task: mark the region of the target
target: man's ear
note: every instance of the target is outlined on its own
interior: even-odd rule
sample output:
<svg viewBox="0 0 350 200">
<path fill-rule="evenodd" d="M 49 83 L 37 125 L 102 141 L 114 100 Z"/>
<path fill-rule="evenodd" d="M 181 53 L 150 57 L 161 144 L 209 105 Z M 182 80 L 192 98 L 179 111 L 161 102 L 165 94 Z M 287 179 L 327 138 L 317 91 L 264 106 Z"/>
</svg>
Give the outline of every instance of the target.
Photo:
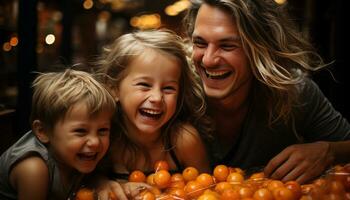
<svg viewBox="0 0 350 200">
<path fill-rule="evenodd" d="M 45 144 L 49 142 L 48 132 L 47 131 L 44 127 L 41 121 L 39 120 L 34 120 L 32 124 L 32 129 L 37 138 L 43 143 Z"/>
</svg>

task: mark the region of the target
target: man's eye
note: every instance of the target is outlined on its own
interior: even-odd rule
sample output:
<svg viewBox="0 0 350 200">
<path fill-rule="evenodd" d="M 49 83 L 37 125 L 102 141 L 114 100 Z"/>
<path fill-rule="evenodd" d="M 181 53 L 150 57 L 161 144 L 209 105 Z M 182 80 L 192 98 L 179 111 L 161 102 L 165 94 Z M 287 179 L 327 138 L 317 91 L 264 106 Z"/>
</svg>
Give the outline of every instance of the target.
<svg viewBox="0 0 350 200">
<path fill-rule="evenodd" d="M 226 50 L 224 51 L 229 51 L 237 49 L 239 46 L 238 45 L 226 44 L 222 44 L 224 45 L 220 45 L 221 49 Z"/>
<path fill-rule="evenodd" d="M 194 40 L 193 43 L 195 47 L 201 48 L 205 48 L 207 45 L 207 43 L 203 41 L 199 40 Z"/>
</svg>

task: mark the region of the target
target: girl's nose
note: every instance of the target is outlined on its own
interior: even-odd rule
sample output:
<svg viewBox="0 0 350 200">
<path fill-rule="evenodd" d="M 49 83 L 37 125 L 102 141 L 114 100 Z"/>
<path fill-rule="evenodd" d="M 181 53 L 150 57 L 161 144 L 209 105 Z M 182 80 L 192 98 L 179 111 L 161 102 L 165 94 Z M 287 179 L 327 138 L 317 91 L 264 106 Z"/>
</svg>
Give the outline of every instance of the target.
<svg viewBox="0 0 350 200">
<path fill-rule="evenodd" d="M 155 89 L 151 91 L 151 93 L 150 98 L 149 98 L 151 102 L 158 102 L 162 101 L 163 97 L 163 94 L 161 90 L 159 89 Z"/>
</svg>

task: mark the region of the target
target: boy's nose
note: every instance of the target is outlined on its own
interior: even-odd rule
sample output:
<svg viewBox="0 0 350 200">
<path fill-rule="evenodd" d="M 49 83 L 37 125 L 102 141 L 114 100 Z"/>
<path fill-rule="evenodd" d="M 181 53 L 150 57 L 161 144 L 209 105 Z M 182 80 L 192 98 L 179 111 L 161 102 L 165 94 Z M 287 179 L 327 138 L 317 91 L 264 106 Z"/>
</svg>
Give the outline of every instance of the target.
<svg viewBox="0 0 350 200">
<path fill-rule="evenodd" d="M 90 136 L 88 139 L 87 144 L 88 146 L 93 147 L 99 146 L 100 141 L 98 137 L 96 136 Z"/>
</svg>

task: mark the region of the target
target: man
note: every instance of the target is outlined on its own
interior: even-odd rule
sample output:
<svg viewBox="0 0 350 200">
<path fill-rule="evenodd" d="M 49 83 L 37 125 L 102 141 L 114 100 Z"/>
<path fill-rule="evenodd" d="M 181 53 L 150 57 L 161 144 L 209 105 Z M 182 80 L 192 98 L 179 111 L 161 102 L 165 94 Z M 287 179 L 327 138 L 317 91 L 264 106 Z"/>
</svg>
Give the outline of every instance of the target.
<svg viewBox="0 0 350 200">
<path fill-rule="evenodd" d="M 254 0 L 197 0 L 192 3 L 185 20 L 188 32 L 193 42 L 193 62 L 202 81 L 207 98 L 208 106 L 208 114 L 214 119 L 216 128 L 213 141 L 208 142 L 213 165 L 222 163 L 247 169 L 258 166 L 264 166 L 264 171 L 267 176 L 284 181 L 293 180 L 303 183 L 313 179 L 324 172 L 326 168 L 336 163 L 350 161 L 350 124 L 332 106 L 324 96 L 317 86 L 308 76 L 310 71 L 314 71 L 324 66 L 322 60 L 309 43 L 294 27 L 293 23 L 287 20 L 286 12 L 281 10 L 280 6 L 271 0 L 258 1 Z"/>
</svg>

